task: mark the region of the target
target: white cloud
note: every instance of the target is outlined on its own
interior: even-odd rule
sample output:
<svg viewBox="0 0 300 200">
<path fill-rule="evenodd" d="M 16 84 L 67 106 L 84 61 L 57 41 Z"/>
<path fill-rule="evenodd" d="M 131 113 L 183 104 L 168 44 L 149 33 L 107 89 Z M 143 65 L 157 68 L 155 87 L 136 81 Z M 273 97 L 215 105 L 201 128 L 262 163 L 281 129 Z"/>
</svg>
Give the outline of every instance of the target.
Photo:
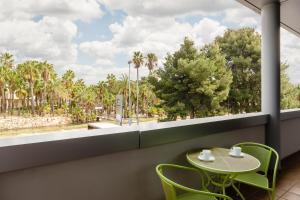
<svg viewBox="0 0 300 200">
<path fill-rule="evenodd" d="M 65 71 L 70 69 L 74 71 L 77 79 L 82 79 L 88 84 L 95 84 L 99 82 L 101 80 L 105 80 L 108 74 L 112 74 L 116 75 L 117 78 L 120 78 L 123 73 L 128 75 L 128 68 L 123 68 L 115 67 L 109 66 L 111 67 L 100 65 L 84 65 L 76 64 L 72 64 L 69 66 L 64 68 L 63 70 Z M 131 79 L 135 81 L 135 72 L 132 68 L 131 73 Z"/>
<path fill-rule="evenodd" d="M 12 0 L 6 1 L 2 0 L 4 1 L 0 1 L 0 21 L 6 20 L 19 19 L 19 20 L 30 19 L 37 16 L 50 16 L 59 18 L 65 20 L 76 20 L 89 21 L 93 19 L 101 17 L 103 13 L 97 0 L 43 0 L 39 1 L 35 0 Z"/>
<path fill-rule="evenodd" d="M 152 52 L 156 53 L 159 59 L 160 64 L 168 52 L 172 53 L 179 48 L 183 40 L 186 36 L 196 41 L 196 46 L 201 46 L 212 41 L 217 35 L 221 35 L 225 31 L 226 27 L 214 20 L 205 18 L 193 25 L 176 21 L 175 18 L 167 17 L 163 18 L 143 17 L 137 17 L 127 16 L 122 23 L 115 23 L 110 26 L 113 36 L 111 40 L 103 42 L 99 41 L 85 42 L 80 45 L 80 50 L 99 59 L 110 58 L 114 58 L 116 54 L 121 52 L 126 54 L 129 60 L 134 50 L 135 51 L 141 51 L 146 54 L 147 53 Z M 100 64 L 102 62 L 96 62 Z"/>
<path fill-rule="evenodd" d="M 60 72 L 69 67 L 75 71 L 80 78 L 84 78 L 89 84 L 105 78 L 108 73 L 116 73 L 118 77 L 123 73 L 127 73 L 128 69 L 117 65 L 119 53 L 127 55 L 129 59 L 133 51 L 139 50 L 145 53 L 153 52 L 158 54 L 160 64 L 167 52 L 172 52 L 179 48 L 185 36 L 192 38 L 198 47 L 211 41 L 218 35 L 222 35 L 227 26 L 233 25 L 234 27 L 249 26 L 253 27 L 260 32 L 260 24 L 259 15 L 241 5 L 235 1 L 215 0 L 142 0 L 47 0 L 40 1 L 32 0 L 13 0 L 7 1 L 1 0 L 0 5 L 0 52 L 9 51 L 15 55 L 17 62 L 27 59 L 46 59 L 57 66 Z M 75 22 L 79 20 L 85 23 L 101 18 L 104 14 L 99 3 L 104 4 L 108 10 L 123 10 L 127 15 L 122 22 L 110 24 L 109 28 L 113 35 L 111 40 L 85 41 L 78 45 L 74 40 L 80 31 Z M 299 63 L 300 45 L 299 38 L 286 31 L 282 31 L 282 60 L 287 61 L 290 65 L 288 72 L 293 82 L 299 82 L 300 72 Z M 78 63 L 77 56 L 80 52 L 89 55 L 93 58 L 94 63 L 89 66 Z M 190 24 L 187 20 L 191 17 L 201 18 L 198 22 Z M 141 74 L 145 76 L 148 72 L 146 68 L 141 68 Z M 133 80 L 135 76 L 132 70 Z"/>
<path fill-rule="evenodd" d="M 224 23 L 234 23 L 242 27 L 244 26 L 253 27 L 255 28 L 259 26 L 260 22 L 259 17 L 260 19 L 260 15 L 256 13 L 248 8 L 241 6 L 240 7 L 228 9 L 224 11 L 224 20 L 223 18 Z"/>
<path fill-rule="evenodd" d="M 109 64 L 111 65 L 115 55 L 118 51 L 118 48 L 110 41 L 103 41 L 105 42 L 97 41 L 93 41 L 91 42 L 84 42 L 80 44 L 80 49 L 82 52 L 92 56 L 96 59 L 97 63 L 105 63 L 105 65 Z"/>
<path fill-rule="evenodd" d="M 197 39 L 200 40 L 202 45 L 206 43 L 208 43 L 212 42 L 215 38 L 217 36 L 221 35 L 225 32 L 226 28 L 225 26 L 220 24 L 220 22 L 206 18 L 204 18 L 204 19 L 195 24 L 193 28 L 193 34 L 195 34 L 195 38 L 199 38 Z"/>
<path fill-rule="evenodd" d="M 4 50 L 14 52 L 17 57 L 20 58 L 19 60 L 26 58 L 37 59 L 46 59 L 56 64 L 66 64 L 70 62 L 75 62 L 77 57 L 77 44 L 72 43 L 72 39 L 76 36 L 77 32 L 77 27 L 73 22 L 66 20 L 60 20 L 56 18 L 52 17 L 45 17 L 41 20 L 37 22 L 29 20 L 9 20 L 0 22 L 0 46 L 4 47 Z"/>
<path fill-rule="evenodd" d="M 0 52 L 8 51 L 14 54 L 16 62 L 19 63 L 27 59 L 47 60 L 55 65 L 59 72 L 66 65 L 77 62 L 78 46 L 74 41 L 74 40 L 78 33 L 76 21 L 80 20 L 86 23 L 94 19 L 100 18 L 104 14 L 97 0 L 45 0 L 41 1 L 31 0 L 12 0 L 8 1 L 0 1 Z"/>
</svg>

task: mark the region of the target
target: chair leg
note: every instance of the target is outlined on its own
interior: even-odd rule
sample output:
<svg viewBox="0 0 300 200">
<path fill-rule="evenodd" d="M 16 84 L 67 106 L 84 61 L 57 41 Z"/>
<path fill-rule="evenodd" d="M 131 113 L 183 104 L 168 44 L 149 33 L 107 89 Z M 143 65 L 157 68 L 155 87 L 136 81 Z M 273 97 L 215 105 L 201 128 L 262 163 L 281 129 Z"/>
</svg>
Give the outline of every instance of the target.
<svg viewBox="0 0 300 200">
<path fill-rule="evenodd" d="M 275 200 L 275 190 L 272 191 L 268 193 L 270 193 L 270 197 L 272 197 L 269 199 L 274 200 Z"/>
<path fill-rule="evenodd" d="M 241 183 L 239 181 L 237 186 L 238 190 L 240 190 Z M 240 194 L 236 193 L 237 196 Z"/>
<path fill-rule="evenodd" d="M 245 200 L 245 198 L 239 190 L 234 184 L 233 182 L 232 186 L 237 193 L 239 197 L 240 195 L 241 199 Z"/>
<path fill-rule="evenodd" d="M 273 200 L 275 200 L 275 191 L 267 191 L 268 195 L 268 199 Z"/>
</svg>

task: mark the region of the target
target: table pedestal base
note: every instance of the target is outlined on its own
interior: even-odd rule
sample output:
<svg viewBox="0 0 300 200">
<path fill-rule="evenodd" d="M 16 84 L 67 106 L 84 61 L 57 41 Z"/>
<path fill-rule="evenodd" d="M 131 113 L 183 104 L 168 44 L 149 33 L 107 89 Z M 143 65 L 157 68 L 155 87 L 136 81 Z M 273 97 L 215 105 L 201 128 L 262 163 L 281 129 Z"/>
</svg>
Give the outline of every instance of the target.
<svg viewBox="0 0 300 200">
<path fill-rule="evenodd" d="M 239 188 L 234 185 L 234 181 L 235 175 L 228 174 L 224 175 L 210 175 L 206 173 L 208 172 L 203 171 L 205 174 L 208 180 L 208 182 L 205 187 L 207 188 L 210 184 L 217 187 L 221 189 L 221 193 L 224 195 L 226 195 L 226 188 L 232 186 L 233 188 L 236 192 L 241 198 L 243 200 L 245 200 L 245 198 L 239 190 Z"/>
</svg>

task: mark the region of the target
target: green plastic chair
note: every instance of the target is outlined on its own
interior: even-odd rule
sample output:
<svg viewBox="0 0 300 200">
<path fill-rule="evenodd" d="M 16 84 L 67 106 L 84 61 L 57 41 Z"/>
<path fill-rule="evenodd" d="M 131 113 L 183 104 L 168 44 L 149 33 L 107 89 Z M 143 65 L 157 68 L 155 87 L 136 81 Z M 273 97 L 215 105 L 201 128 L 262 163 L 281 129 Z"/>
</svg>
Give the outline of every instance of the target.
<svg viewBox="0 0 300 200">
<path fill-rule="evenodd" d="M 273 200 L 275 199 L 275 193 L 276 177 L 279 157 L 278 153 L 272 148 L 268 146 L 262 144 L 249 142 L 244 142 L 246 143 L 240 143 L 233 146 L 238 146 L 242 148 L 242 151 L 255 157 L 260 161 L 261 165 L 257 172 L 253 172 L 249 173 L 241 174 L 234 178 L 235 181 L 245 184 L 260 188 L 261 189 L 268 191 L 269 197 Z M 269 184 L 269 180 L 267 176 L 272 156 L 274 156 L 275 159 L 273 177 L 271 184 Z"/>
<path fill-rule="evenodd" d="M 171 180 L 164 175 L 164 169 L 171 168 L 175 169 L 179 171 L 190 171 L 195 172 L 195 174 L 201 177 L 202 177 L 200 171 L 194 168 L 193 168 L 182 166 L 171 164 L 161 164 L 156 167 L 156 172 L 161 180 L 162 186 L 165 194 L 166 200 L 217 200 L 217 198 L 228 200 L 232 200 L 233 199 L 225 195 L 214 193 L 212 193 L 207 190 L 198 190 L 187 187 L 179 184 Z M 179 195 L 177 195 L 178 190 L 183 192 L 183 193 Z M 202 180 L 202 185 L 204 185 L 204 179 L 199 179 Z"/>
</svg>

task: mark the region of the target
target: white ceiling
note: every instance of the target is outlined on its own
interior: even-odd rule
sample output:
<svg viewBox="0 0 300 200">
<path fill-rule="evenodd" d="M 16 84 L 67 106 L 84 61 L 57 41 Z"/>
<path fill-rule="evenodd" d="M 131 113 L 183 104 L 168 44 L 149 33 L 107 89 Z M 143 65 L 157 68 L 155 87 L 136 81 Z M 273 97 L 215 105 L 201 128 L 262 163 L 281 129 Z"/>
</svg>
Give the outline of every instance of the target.
<svg viewBox="0 0 300 200">
<path fill-rule="evenodd" d="M 300 36 L 300 0 L 236 0 L 239 2 L 259 13 L 263 5 L 264 5 L 271 2 L 280 2 L 281 4 L 281 26 L 299 36 Z"/>
</svg>

